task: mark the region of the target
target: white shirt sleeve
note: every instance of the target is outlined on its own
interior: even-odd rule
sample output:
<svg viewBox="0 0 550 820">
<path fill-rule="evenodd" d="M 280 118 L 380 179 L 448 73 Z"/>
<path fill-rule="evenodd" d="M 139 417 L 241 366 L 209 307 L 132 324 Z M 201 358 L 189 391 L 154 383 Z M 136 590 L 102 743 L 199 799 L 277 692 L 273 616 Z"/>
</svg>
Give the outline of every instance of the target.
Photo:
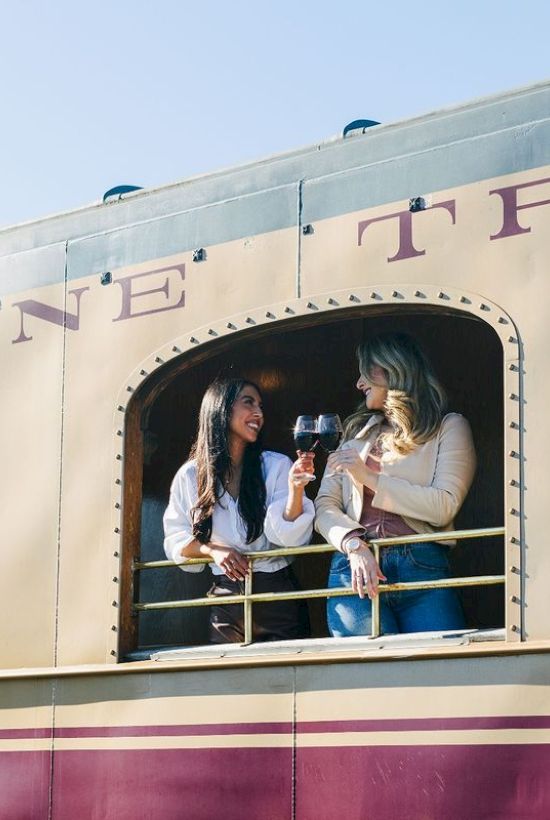
<svg viewBox="0 0 550 820">
<path fill-rule="evenodd" d="M 196 502 L 196 483 L 194 466 L 188 462 L 182 466 L 175 476 L 171 487 L 169 503 L 163 518 L 165 538 L 164 543 L 164 549 L 167 557 L 188 572 L 200 572 L 204 570 L 205 565 L 186 565 L 186 558 L 181 555 L 181 550 L 194 540 L 192 528 L 191 510 Z"/>
<path fill-rule="evenodd" d="M 314 507 L 312 501 L 304 495 L 303 502 L 303 512 L 293 521 L 286 521 L 283 516 L 288 498 L 288 476 L 292 463 L 288 457 L 278 453 L 265 452 L 264 456 L 265 462 L 267 505 L 266 515 L 264 523 L 264 533 L 269 542 L 278 546 L 300 546 L 309 543 L 313 529 Z"/>
</svg>

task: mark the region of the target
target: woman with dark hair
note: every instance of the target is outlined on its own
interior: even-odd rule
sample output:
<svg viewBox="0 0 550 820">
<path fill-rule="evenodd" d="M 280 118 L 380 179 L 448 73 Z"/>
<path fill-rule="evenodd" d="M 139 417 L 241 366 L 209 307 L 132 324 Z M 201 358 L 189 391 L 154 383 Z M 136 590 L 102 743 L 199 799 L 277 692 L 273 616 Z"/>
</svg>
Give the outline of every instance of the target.
<svg viewBox="0 0 550 820">
<path fill-rule="evenodd" d="M 387 333 L 371 339 L 358 347 L 359 377 L 356 386 L 365 397 L 360 409 L 346 420 L 343 445 L 330 457 L 316 502 L 316 529 L 338 550 L 333 557 L 329 578 L 329 587 L 351 586 L 359 597 L 333 597 L 327 603 L 329 630 L 334 637 L 371 633 L 371 599 L 377 595 L 379 579 L 391 583 L 434 580 L 449 577 L 448 543 L 431 542 L 382 548 L 379 566 L 369 546 L 369 539 L 454 529 L 453 519 L 462 505 L 474 476 L 476 459 L 470 427 L 464 416 L 445 412 L 445 394 L 425 356 L 412 338 L 402 333 Z M 464 616 L 455 590 L 449 588 L 384 593 L 380 601 L 381 633 L 412 632 L 465 628 Z"/>
<path fill-rule="evenodd" d="M 210 639 L 212 643 L 240 642 L 244 641 L 243 606 L 236 604 L 223 605 L 224 596 L 241 593 L 249 562 L 244 553 L 265 551 L 274 546 L 295 546 L 308 543 L 311 536 L 314 508 L 304 492 L 305 485 L 313 479 L 313 454 L 303 453 L 294 464 L 283 454 L 263 450 L 261 440 L 264 417 L 261 393 L 257 386 L 244 379 L 226 379 L 213 382 L 204 395 L 200 410 L 198 434 L 188 461 L 180 468 L 172 483 L 170 501 L 164 516 L 165 552 L 170 559 L 188 571 L 202 571 L 205 565 L 186 565 L 186 559 L 209 556 L 215 580 L 212 594 L 220 598 L 220 605 L 210 608 Z M 291 601 L 256 604 L 253 608 L 253 635 L 255 640 L 281 640 L 307 637 L 310 631 L 305 601 Z M 254 560 L 253 591 L 257 593 L 294 591 L 299 587 L 286 556 Z"/>
</svg>

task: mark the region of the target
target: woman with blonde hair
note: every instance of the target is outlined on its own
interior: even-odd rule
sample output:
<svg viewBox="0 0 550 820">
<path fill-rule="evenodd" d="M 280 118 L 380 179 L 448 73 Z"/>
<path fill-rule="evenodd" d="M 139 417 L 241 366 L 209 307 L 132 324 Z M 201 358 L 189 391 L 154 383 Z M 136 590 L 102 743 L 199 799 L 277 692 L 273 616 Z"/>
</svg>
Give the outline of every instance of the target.
<svg viewBox="0 0 550 820">
<path fill-rule="evenodd" d="M 449 577 L 448 544 L 426 541 L 412 545 L 382 548 L 379 566 L 369 546 L 369 539 L 450 530 L 473 480 L 476 458 L 470 427 L 465 417 L 455 413 L 445 414 L 445 394 L 425 356 L 412 337 L 401 333 L 388 333 L 374 337 L 358 347 L 359 377 L 356 385 L 365 398 L 360 410 L 346 420 L 343 445 L 329 457 L 326 470 L 316 502 L 316 529 L 338 550 L 332 560 L 328 587 L 351 586 L 358 596 L 328 598 L 327 604 L 329 631 L 336 637 L 371 633 L 371 599 L 377 595 L 379 580 L 391 583 L 434 580 Z M 455 589 L 438 589 L 385 593 L 380 600 L 381 633 L 388 633 L 459 629 L 465 627 L 464 615 Z"/>
</svg>

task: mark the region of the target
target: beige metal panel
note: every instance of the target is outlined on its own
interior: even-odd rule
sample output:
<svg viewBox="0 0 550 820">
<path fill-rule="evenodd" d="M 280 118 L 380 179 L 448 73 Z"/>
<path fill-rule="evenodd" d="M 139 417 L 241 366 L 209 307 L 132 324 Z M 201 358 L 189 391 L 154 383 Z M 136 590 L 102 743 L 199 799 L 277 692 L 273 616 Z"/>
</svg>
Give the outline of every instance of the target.
<svg viewBox="0 0 550 820">
<path fill-rule="evenodd" d="M 54 661 L 54 647 L 59 507 L 63 344 L 63 327 L 27 314 L 24 320 L 24 336 L 29 340 L 13 343 L 21 334 L 21 311 L 14 303 L 30 299 L 42 302 L 61 311 L 64 303 L 63 285 L 59 283 L 4 297 L 0 321 L 0 345 L 2 353 L 2 462 L 4 467 L 0 474 L 0 535 L 2 546 L 0 557 L 0 591 L 2 628 L 0 640 L 1 665 L 6 667 L 51 665 Z M 35 253 L 33 263 L 39 266 L 40 259 Z M 63 275 L 63 256 L 61 256 L 60 280 Z"/>
<path fill-rule="evenodd" d="M 550 459 L 550 441 L 546 433 L 550 389 L 548 379 L 540 378 L 546 367 L 550 332 L 545 308 L 548 291 L 547 259 L 550 253 L 550 235 L 547 229 L 550 182 L 518 190 L 518 223 L 531 232 L 490 240 L 503 226 L 503 205 L 501 197 L 490 192 L 502 187 L 548 179 L 550 168 L 544 167 L 435 193 L 427 198 L 433 209 L 413 215 L 413 240 L 416 250 L 425 250 L 425 255 L 388 262 L 400 248 L 396 219 L 380 221 L 367 227 L 358 245 L 358 223 L 408 209 L 408 200 L 315 223 L 314 232 L 301 238 L 300 288 L 304 298 L 318 299 L 320 293 L 331 294 L 335 281 L 352 291 L 365 286 L 374 294 L 382 288 L 394 288 L 395 298 L 385 300 L 396 305 L 422 304 L 422 288 L 428 285 L 441 291 L 441 307 L 465 310 L 490 321 L 490 311 L 484 314 L 485 303 L 501 306 L 516 327 L 521 345 L 507 345 L 508 327 L 499 328 L 504 350 L 505 383 L 506 445 L 505 463 L 507 487 L 504 518 L 508 531 L 506 564 L 509 572 L 507 624 L 519 630 L 523 608 L 523 631 L 526 638 L 539 639 L 550 636 L 547 614 L 547 579 L 550 573 L 550 551 L 545 549 L 547 523 L 546 494 L 541 485 Z M 518 389 L 509 388 L 522 353 L 526 358 Z M 523 564 L 525 572 L 525 597 L 519 575 L 510 570 Z M 455 222 L 446 208 L 436 208 L 437 204 L 454 201 Z M 447 298 L 450 287 L 458 294 L 463 289 L 465 301 Z M 526 547 L 524 555 L 519 545 L 524 536 Z M 525 416 L 524 431 L 519 429 L 523 412 Z M 540 201 L 539 207 L 525 207 Z M 524 516 L 519 518 L 522 503 Z"/>
<path fill-rule="evenodd" d="M 296 718 L 298 722 L 335 720 L 342 721 L 419 718 L 524 716 L 544 716 L 548 715 L 548 675 L 550 671 L 550 655 L 542 656 L 499 658 L 451 659 L 416 661 L 407 659 L 388 663 L 331 665 L 320 670 L 314 667 L 299 667 L 296 671 Z"/>
<path fill-rule="evenodd" d="M 208 248 L 206 261 L 195 263 L 189 253 L 113 272 L 113 284 L 102 286 L 99 276 L 71 282 L 71 288 L 90 287 L 82 312 L 80 330 L 67 336 L 64 423 L 64 488 L 62 505 L 59 625 L 59 664 L 75 664 L 115 660 L 116 637 L 117 611 L 111 604 L 118 599 L 118 559 L 113 548 L 115 481 L 122 476 L 122 439 L 115 436 L 124 419 L 117 410 L 121 395 L 127 398 L 133 375 L 160 366 L 155 361 L 156 352 L 208 322 L 214 324 L 238 311 L 253 309 L 294 297 L 296 278 L 296 228 Z M 133 313 L 132 318 L 120 318 L 124 311 Z M 147 296 L 137 294 L 157 290 Z M 172 310 L 160 309 L 180 304 Z"/>
<path fill-rule="evenodd" d="M 292 723 L 294 696 L 293 697 L 294 675 L 292 667 L 264 670 L 248 670 L 245 676 L 241 670 L 220 670 L 214 674 L 206 672 L 169 671 L 165 674 L 150 675 L 144 672 L 133 675 L 61 679 L 57 682 L 55 719 L 57 727 L 64 728 L 120 726 L 194 726 L 248 723 Z"/>
<path fill-rule="evenodd" d="M 53 693 L 55 681 L 51 678 L 39 680 L 9 681 L 3 680 L 1 684 L 1 695 L 0 728 L 4 730 L 31 730 L 35 729 L 44 730 L 50 729 L 53 725 Z"/>
</svg>

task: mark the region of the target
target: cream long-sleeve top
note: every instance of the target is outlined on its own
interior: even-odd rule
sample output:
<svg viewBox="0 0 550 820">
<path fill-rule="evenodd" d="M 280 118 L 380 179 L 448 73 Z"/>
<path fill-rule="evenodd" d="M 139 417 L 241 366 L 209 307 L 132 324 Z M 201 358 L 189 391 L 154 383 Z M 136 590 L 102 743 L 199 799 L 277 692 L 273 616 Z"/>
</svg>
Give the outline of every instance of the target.
<svg viewBox="0 0 550 820">
<path fill-rule="evenodd" d="M 288 497 L 288 476 L 292 463 L 286 455 L 265 450 L 262 454 L 262 465 L 266 489 L 266 512 L 262 535 L 252 543 L 246 545 L 246 525 L 239 514 L 238 503 L 227 491 L 215 505 L 212 517 L 212 529 L 211 542 L 234 548 L 242 552 L 260 552 L 276 547 L 307 545 L 313 529 L 314 505 L 304 494 L 302 514 L 293 521 L 286 521 L 283 516 Z M 181 555 L 181 550 L 193 541 L 191 510 L 198 501 L 196 463 L 192 460 L 185 463 L 177 472 L 172 483 L 169 503 L 164 515 L 164 547 L 166 555 L 184 570 L 198 572 L 204 570 L 204 565 L 186 565 L 186 558 Z M 254 560 L 254 571 L 274 572 L 288 565 L 291 559 L 283 557 Z M 224 572 L 211 562 L 212 573 L 220 576 Z"/>
<path fill-rule="evenodd" d="M 377 489 L 372 500 L 372 507 L 399 515 L 416 533 L 421 533 L 453 529 L 455 516 L 462 505 L 473 480 L 476 464 L 476 457 L 470 425 L 464 417 L 454 412 L 444 416 L 438 434 L 406 456 L 385 452 L 381 461 Z M 363 487 L 345 473 L 326 473 L 315 502 L 316 512 L 315 527 L 336 549 L 342 549 L 342 540 L 353 530 L 358 528 L 362 509 Z M 341 448 L 355 448 L 365 461 L 379 433 L 384 417 L 380 414 L 372 416 L 357 437 L 344 443 Z"/>
</svg>

